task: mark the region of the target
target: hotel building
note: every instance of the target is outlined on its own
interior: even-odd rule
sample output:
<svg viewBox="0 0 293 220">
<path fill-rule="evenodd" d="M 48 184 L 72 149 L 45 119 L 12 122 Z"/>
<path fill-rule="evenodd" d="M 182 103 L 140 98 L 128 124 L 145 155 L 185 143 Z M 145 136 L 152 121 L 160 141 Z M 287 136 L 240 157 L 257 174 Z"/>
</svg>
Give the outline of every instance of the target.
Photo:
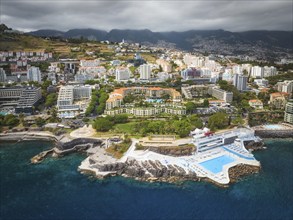
<svg viewBox="0 0 293 220">
<path fill-rule="evenodd" d="M 165 113 L 172 114 L 182 115 L 186 114 L 185 106 L 181 106 L 181 102 L 182 98 L 179 92 L 172 88 L 148 87 L 130 87 L 126 88 L 115 89 L 111 94 L 106 102 L 106 107 L 105 114 L 110 115 L 120 114 L 124 113 L 131 114 L 138 116 L 149 116 L 154 115 L 165 112 Z M 165 104 L 161 103 L 155 103 L 153 107 L 142 108 L 140 107 L 136 107 L 132 104 L 123 105 L 123 98 L 128 94 L 139 95 L 144 95 L 148 99 L 160 99 L 161 96 L 168 94 L 172 100 L 172 103 Z"/>
<path fill-rule="evenodd" d="M 85 111 L 90 101 L 91 97 L 91 87 L 87 86 L 64 86 L 60 88 L 58 96 L 57 105 L 58 113 L 58 117 L 63 118 L 73 118 L 81 114 L 85 113 Z"/>
<path fill-rule="evenodd" d="M 34 108 L 42 97 L 42 95 L 41 88 L 26 87 L 23 91 L 18 102 L 18 104 L 15 109 L 15 113 L 20 114 L 18 113 L 32 114 L 34 110 Z"/>
<path fill-rule="evenodd" d="M 230 103 L 233 101 L 233 94 L 232 92 L 228 92 L 219 88 L 215 87 L 214 87 L 210 89 L 209 94 L 216 98 L 220 100 L 224 100 L 225 102 Z"/>
<path fill-rule="evenodd" d="M 40 100 L 42 96 L 40 88 L 28 87 L 11 87 L 7 88 L 0 88 L 0 110 L 6 112 L 24 113 L 29 114 L 33 113 L 33 107 L 37 105 L 38 101 Z"/>
</svg>

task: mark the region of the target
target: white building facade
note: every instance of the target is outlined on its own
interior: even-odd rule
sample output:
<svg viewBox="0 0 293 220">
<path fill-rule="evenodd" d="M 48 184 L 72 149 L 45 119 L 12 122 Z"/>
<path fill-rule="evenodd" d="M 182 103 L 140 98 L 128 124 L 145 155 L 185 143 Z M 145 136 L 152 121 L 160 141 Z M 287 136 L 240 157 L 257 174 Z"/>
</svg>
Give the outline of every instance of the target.
<svg viewBox="0 0 293 220">
<path fill-rule="evenodd" d="M 149 80 L 151 77 L 151 66 L 148 64 L 144 64 L 139 66 L 140 79 L 143 80 Z"/>
<path fill-rule="evenodd" d="M 27 79 L 28 81 L 32 81 L 41 82 L 41 72 L 39 68 L 37 67 L 30 67 L 27 72 Z"/>
</svg>

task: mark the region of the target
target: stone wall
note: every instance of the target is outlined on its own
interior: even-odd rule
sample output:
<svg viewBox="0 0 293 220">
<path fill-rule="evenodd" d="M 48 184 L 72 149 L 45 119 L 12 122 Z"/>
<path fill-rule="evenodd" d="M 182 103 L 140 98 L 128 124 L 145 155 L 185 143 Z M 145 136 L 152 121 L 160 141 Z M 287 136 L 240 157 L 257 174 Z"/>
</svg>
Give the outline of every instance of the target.
<svg viewBox="0 0 293 220">
<path fill-rule="evenodd" d="M 158 147 L 150 146 L 144 146 L 140 145 L 137 149 L 142 150 L 149 150 L 160 154 L 172 156 L 178 157 L 179 156 L 184 156 L 193 155 L 191 154 L 195 152 L 195 146 L 188 145 L 186 146 L 162 146 Z"/>
<path fill-rule="evenodd" d="M 56 145 L 56 147 L 60 150 L 67 150 L 73 148 L 78 145 L 93 144 L 93 146 L 98 145 L 100 145 L 102 142 L 103 141 L 98 139 L 84 138 L 79 138 L 75 139 L 71 141 L 63 143 L 62 142 L 58 142 Z"/>
</svg>

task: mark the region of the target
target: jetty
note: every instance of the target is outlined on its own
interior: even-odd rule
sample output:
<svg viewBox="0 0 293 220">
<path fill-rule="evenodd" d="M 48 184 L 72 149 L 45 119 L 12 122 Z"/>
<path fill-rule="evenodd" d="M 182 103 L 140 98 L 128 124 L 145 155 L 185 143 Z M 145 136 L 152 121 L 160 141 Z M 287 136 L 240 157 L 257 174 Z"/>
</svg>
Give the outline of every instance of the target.
<svg viewBox="0 0 293 220">
<path fill-rule="evenodd" d="M 49 149 L 51 150 L 44 151 L 38 154 L 32 158 L 31 157 L 31 162 L 32 164 L 36 164 L 42 162 L 45 157 L 49 154 L 53 153 L 53 149 Z"/>
</svg>

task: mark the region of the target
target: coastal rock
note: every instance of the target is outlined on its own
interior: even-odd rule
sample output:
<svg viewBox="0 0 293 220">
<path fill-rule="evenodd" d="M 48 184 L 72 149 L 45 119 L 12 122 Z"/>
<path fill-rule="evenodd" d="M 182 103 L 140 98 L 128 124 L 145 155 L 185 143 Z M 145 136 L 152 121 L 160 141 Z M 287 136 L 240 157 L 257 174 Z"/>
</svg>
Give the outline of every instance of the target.
<svg viewBox="0 0 293 220">
<path fill-rule="evenodd" d="M 249 150 L 249 149 L 254 150 L 252 151 L 264 149 L 264 143 L 262 142 L 248 141 L 244 141 L 245 148 Z"/>
<path fill-rule="evenodd" d="M 230 168 L 228 172 L 229 172 L 229 174 L 230 182 L 233 183 L 240 179 L 241 177 L 252 174 L 258 173 L 260 169 L 261 168 L 257 166 L 253 166 L 244 164 L 240 164 Z"/>
<path fill-rule="evenodd" d="M 139 161 L 132 158 L 128 158 L 125 162 L 119 162 L 103 164 L 96 164 L 92 159 L 88 160 L 92 167 L 96 168 L 100 172 L 111 172 L 111 174 L 115 173 L 118 175 L 129 177 L 144 181 L 153 181 L 174 182 L 186 180 L 196 180 L 198 179 L 195 173 L 186 173 L 185 170 L 179 167 L 171 165 L 164 165 L 159 161 L 153 161 L 149 160 L 143 161 Z"/>
</svg>

